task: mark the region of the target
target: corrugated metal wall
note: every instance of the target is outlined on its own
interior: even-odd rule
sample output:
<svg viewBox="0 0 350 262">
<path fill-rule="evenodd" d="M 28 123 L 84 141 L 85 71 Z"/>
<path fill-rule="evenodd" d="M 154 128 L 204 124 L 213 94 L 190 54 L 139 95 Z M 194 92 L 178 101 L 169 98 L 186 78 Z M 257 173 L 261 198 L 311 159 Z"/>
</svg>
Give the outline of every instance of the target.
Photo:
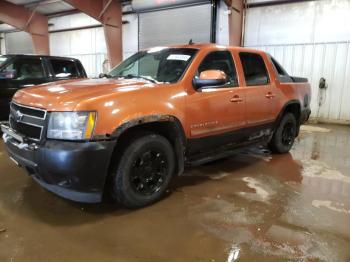
<svg viewBox="0 0 350 262">
<path fill-rule="evenodd" d="M 350 44 L 348 41 L 342 43 L 305 44 L 295 45 L 258 46 L 258 48 L 263 50 L 269 53 L 279 61 L 291 75 L 307 77 L 312 85 L 312 92 L 313 96 L 311 105 L 312 109 L 312 116 L 327 120 L 350 121 L 350 64 L 349 66 L 350 56 L 349 52 Z M 319 90 L 318 86 L 320 77 L 324 77 L 327 81 L 328 85 L 328 90 Z M 322 104 L 319 108 L 320 101 Z"/>
<path fill-rule="evenodd" d="M 291 75 L 308 77 L 312 85 L 313 96 L 311 105 L 313 117 L 318 117 L 323 120 L 333 122 L 350 122 L 350 116 L 350 62 L 350 29 L 349 25 L 350 19 L 350 1 L 342 0 L 319 0 L 321 1 L 298 3 L 248 9 L 247 14 L 245 34 L 245 45 L 266 51 L 278 59 Z M 328 90 L 320 90 L 318 86 L 320 77 L 326 78 L 328 85 Z"/>
<path fill-rule="evenodd" d="M 158 46 L 163 46 L 177 44 L 187 44 L 191 39 L 196 43 L 210 42 L 211 7 L 209 2 L 206 4 L 193 6 L 173 8 L 142 13 L 139 14 L 140 25 L 139 30 L 139 48 L 142 49 Z"/>
<path fill-rule="evenodd" d="M 25 32 L 21 31 L 21 32 L 8 33 L 4 34 L 6 35 L 5 40 L 6 50 L 7 54 L 33 54 L 34 52 L 33 46 L 32 44 L 32 40 L 29 34 Z"/>
</svg>

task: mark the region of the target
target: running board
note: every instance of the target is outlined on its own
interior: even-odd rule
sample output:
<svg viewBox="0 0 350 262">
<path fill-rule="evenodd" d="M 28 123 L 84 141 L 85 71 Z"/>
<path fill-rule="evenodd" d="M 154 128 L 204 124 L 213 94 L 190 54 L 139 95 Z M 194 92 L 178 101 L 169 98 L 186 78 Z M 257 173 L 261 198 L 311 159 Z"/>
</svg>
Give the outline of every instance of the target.
<svg viewBox="0 0 350 262">
<path fill-rule="evenodd" d="M 219 150 L 216 150 L 204 153 L 200 153 L 192 156 L 186 159 L 186 166 L 191 167 L 197 166 L 224 158 L 229 157 L 247 150 L 247 149 L 251 148 L 255 148 L 261 146 L 266 146 L 266 141 L 261 141 L 257 143 L 251 143 L 239 146 L 240 147 L 227 147 L 223 149 Z"/>
</svg>

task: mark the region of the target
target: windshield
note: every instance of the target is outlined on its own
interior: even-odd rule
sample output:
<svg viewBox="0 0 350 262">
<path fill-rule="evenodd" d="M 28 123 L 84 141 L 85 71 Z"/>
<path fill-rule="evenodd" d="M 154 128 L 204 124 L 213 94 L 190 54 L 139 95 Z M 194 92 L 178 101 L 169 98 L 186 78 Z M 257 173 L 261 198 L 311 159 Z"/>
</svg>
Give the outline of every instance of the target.
<svg viewBox="0 0 350 262">
<path fill-rule="evenodd" d="M 110 71 L 109 77 L 136 78 L 142 78 L 154 82 L 176 83 L 181 78 L 197 51 L 197 49 L 181 48 L 154 48 L 146 51 L 141 51 L 135 54 Z"/>
<path fill-rule="evenodd" d="M 0 56 L 0 68 L 9 58 L 4 56 Z"/>
</svg>

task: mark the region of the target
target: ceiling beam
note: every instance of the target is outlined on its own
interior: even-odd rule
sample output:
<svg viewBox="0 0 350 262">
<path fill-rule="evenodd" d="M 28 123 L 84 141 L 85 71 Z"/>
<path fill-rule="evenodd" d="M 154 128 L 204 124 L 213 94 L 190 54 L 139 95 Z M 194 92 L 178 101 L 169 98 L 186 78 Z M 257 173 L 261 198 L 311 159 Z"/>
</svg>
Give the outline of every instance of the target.
<svg viewBox="0 0 350 262">
<path fill-rule="evenodd" d="M 276 1 L 266 1 L 254 3 L 247 4 L 247 8 L 265 7 L 270 6 L 281 5 L 285 4 L 289 4 L 305 2 L 310 2 L 315 1 L 317 0 L 280 0 Z"/>
<path fill-rule="evenodd" d="M 71 5 L 75 8 L 99 21 L 103 26 L 105 35 L 107 50 L 110 62 L 111 67 L 113 67 L 122 61 L 122 6 L 121 1 L 117 0 L 63 0 L 67 3 Z"/>
<path fill-rule="evenodd" d="M 25 7 L 29 7 L 34 6 L 39 4 L 40 5 L 45 5 L 54 3 L 61 2 L 61 0 L 35 0 L 37 1 L 33 1 L 21 4 L 20 5 Z"/>
<path fill-rule="evenodd" d="M 231 7 L 232 5 L 232 0 L 224 0 L 224 1 L 228 7 Z"/>
<path fill-rule="evenodd" d="M 4 0 L 0 0 L 0 21 L 10 25 L 18 29 L 29 33 L 31 36 L 35 53 L 38 54 L 49 55 L 49 48 L 48 25 L 48 21 L 47 17 L 38 13 L 34 10 L 30 10 L 22 6 L 16 5 L 11 3 Z"/>
</svg>

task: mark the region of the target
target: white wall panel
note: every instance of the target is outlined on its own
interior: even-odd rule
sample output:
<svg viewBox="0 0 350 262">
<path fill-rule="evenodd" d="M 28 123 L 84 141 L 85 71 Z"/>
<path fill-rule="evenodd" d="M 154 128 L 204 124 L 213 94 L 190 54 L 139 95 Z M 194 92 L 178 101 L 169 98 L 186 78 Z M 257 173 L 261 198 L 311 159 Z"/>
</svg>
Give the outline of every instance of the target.
<svg viewBox="0 0 350 262">
<path fill-rule="evenodd" d="M 99 73 L 103 72 L 103 67 L 102 69 L 103 62 L 107 57 L 106 53 L 106 48 L 104 35 L 102 27 L 95 28 L 71 31 L 55 33 L 50 33 L 50 43 L 51 55 L 73 57 L 77 58 L 81 60 L 86 70 L 89 77 L 97 77 Z M 103 57 L 104 59 L 100 58 Z"/>
<path fill-rule="evenodd" d="M 55 30 L 67 29 L 75 27 L 79 27 L 95 25 L 101 24 L 98 21 L 83 13 L 76 13 L 78 14 L 74 14 L 58 17 L 54 17 L 49 19 L 49 23 L 53 25 L 51 26 L 50 27 L 50 31 Z"/>
<path fill-rule="evenodd" d="M 138 16 L 135 14 L 129 14 L 131 15 L 127 15 L 123 16 L 123 20 L 128 22 L 129 23 L 123 25 L 123 53 L 124 59 L 130 56 L 138 51 Z"/>
<path fill-rule="evenodd" d="M 6 54 L 6 48 L 5 44 L 4 35 L 3 33 L 0 33 L 0 54 Z"/>
<path fill-rule="evenodd" d="M 6 50 L 8 54 L 32 54 L 34 53 L 32 41 L 30 34 L 22 31 L 20 32 L 6 33 L 5 36 Z"/>
<path fill-rule="evenodd" d="M 229 45 L 229 31 L 228 14 L 228 10 L 227 6 L 224 1 L 220 1 L 218 6 L 217 17 L 217 28 L 216 39 L 216 43 L 220 45 Z"/>
<path fill-rule="evenodd" d="M 254 45 L 268 44 L 269 45 L 276 44 L 305 43 L 312 42 L 313 34 L 313 28 L 315 13 L 315 2 L 303 2 L 305 3 L 289 4 L 266 7 L 252 8 L 248 9 L 246 15 L 245 45 L 249 46 Z"/>
<path fill-rule="evenodd" d="M 97 77 L 99 73 L 103 72 L 103 63 L 106 58 L 107 60 L 107 54 L 104 34 L 102 26 L 97 28 L 94 28 L 70 31 L 60 32 L 50 34 L 50 47 L 51 55 L 74 57 L 80 59 L 89 77 Z M 60 17 L 50 18 L 49 23 L 54 25 L 50 27 L 50 30 L 58 30 L 67 29 L 85 26 L 98 25 L 101 23 L 83 13 L 74 14 Z"/>
<path fill-rule="evenodd" d="M 272 45 L 298 43 L 312 43 L 329 42 L 350 41 L 350 27 L 348 26 L 350 17 L 350 1 L 346 0 L 322 0 L 318 1 L 278 5 L 267 7 L 251 8 L 247 10 L 245 38 L 245 46 L 264 45 Z"/>
<path fill-rule="evenodd" d="M 253 47 L 264 50 L 275 56 L 291 75 L 307 77 L 311 83 L 313 92 L 311 104 L 312 110 L 312 116 L 331 121 L 335 120 L 345 122 L 350 121 L 350 75 L 350 29 L 349 25 L 350 19 L 350 1 L 344 0 L 321 0 L 317 1 L 252 8 L 248 9 L 245 32 L 245 46 Z M 326 78 L 329 88 L 325 91 L 320 91 L 318 87 L 320 77 Z M 319 97 L 323 98 L 322 106 L 318 107 Z M 261 2 L 257 0 L 251 0 L 250 3 Z"/>
<path fill-rule="evenodd" d="M 350 41 L 350 28 L 349 24 L 350 20 L 350 0 L 324 0 L 320 1 L 315 1 L 315 19 L 314 23 L 315 27 L 315 42 L 329 42 Z"/>
</svg>

